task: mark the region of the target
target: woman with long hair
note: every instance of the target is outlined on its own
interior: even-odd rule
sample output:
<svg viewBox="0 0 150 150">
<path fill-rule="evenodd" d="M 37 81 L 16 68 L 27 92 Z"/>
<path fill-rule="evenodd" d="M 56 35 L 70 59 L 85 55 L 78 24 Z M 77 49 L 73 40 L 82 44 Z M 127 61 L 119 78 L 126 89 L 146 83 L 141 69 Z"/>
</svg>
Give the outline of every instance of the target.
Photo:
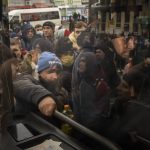
<svg viewBox="0 0 150 150">
<path fill-rule="evenodd" d="M 12 80 L 13 76 L 12 73 L 12 69 L 13 69 L 15 65 L 12 65 L 12 63 L 16 64 L 17 60 L 12 58 L 14 57 L 13 56 L 10 49 L 5 45 L 1 43 L 0 44 L 0 128 L 1 130 L 4 126 L 3 119 L 5 118 L 4 116 L 9 112 L 10 112 L 13 106 L 13 89 Z"/>
</svg>

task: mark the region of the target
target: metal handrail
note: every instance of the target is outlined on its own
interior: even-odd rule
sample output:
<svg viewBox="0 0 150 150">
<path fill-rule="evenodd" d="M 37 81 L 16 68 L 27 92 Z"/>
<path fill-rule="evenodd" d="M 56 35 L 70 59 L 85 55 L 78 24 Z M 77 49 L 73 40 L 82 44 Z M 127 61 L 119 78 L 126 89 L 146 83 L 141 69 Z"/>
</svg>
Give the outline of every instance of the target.
<svg viewBox="0 0 150 150">
<path fill-rule="evenodd" d="M 113 143 L 109 140 L 102 136 L 87 128 L 73 120 L 61 113 L 56 110 L 54 113 L 54 116 L 59 119 L 69 124 L 76 129 L 84 134 L 85 134 L 90 137 L 92 138 L 103 145 L 111 150 L 121 150 L 121 148 L 120 148 Z"/>
</svg>

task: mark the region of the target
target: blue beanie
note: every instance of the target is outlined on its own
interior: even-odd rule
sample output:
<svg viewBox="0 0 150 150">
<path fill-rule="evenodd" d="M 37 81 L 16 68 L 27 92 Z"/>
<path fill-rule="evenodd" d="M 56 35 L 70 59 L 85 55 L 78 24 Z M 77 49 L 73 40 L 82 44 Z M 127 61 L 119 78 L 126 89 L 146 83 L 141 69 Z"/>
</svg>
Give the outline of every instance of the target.
<svg viewBox="0 0 150 150">
<path fill-rule="evenodd" d="M 38 61 L 38 72 L 44 71 L 46 69 L 50 68 L 50 69 L 54 67 L 55 66 L 60 69 L 62 69 L 62 64 L 60 60 L 54 53 L 48 52 L 45 52 L 41 53 L 41 54 Z"/>
</svg>

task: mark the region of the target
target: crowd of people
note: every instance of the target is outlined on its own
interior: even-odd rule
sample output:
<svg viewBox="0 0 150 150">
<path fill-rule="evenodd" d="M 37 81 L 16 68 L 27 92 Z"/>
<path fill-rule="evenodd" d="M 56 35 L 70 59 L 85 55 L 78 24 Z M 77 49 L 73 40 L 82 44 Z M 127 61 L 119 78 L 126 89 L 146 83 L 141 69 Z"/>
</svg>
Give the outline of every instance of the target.
<svg viewBox="0 0 150 150">
<path fill-rule="evenodd" d="M 17 26 L 10 30 L 10 48 L 9 48 L 1 42 L 0 45 L 0 90 L 1 99 L 0 116 L 1 124 L 3 121 L 5 115 L 9 112 L 14 111 L 20 113 L 27 113 L 31 111 L 37 112 L 47 116 L 52 116 L 55 110 L 62 112 L 65 104 L 69 104 L 73 110 L 74 120 L 88 128 L 102 135 L 107 137 L 113 141 L 128 149 L 130 145 L 125 146 L 129 141 L 129 137 L 127 136 L 130 130 L 134 130 L 134 127 L 139 124 L 144 116 L 144 115 L 141 109 L 132 110 L 131 106 L 131 102 L 137 103 L 145 106 L 150 106 L 149 100 L 150 94 L 150 46 L 149 42 L 145 43 L 142 47 L 139 45 L 138 36 L 131 34 L 126 37 L 122 34 L 118 35 L 102 33 L 97 34 L 91 31 L 89 26 L 85 22 L 81 21 L 75 23 L 73 31 L 62 28 L 56 29 L 54 23 L 48 21 L 43 24 L 43 26 L 37 24 L 34 28 L 28 22 L 21 27 Z M 130 109 L 134 112 L 133 118 L 127 114 Z M 145 132 L 139 133 L 145 137 Z M 138 116 L 136 114 L 143 114 Z"/>
</svg>

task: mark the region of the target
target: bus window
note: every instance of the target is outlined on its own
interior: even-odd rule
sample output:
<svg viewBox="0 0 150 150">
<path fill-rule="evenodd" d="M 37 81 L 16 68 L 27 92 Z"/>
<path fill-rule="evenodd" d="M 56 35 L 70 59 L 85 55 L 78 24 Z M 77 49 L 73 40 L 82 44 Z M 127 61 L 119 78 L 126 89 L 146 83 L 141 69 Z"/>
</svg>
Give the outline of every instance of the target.
<svg viewBox="0 0 150 150">
<path fill-rule="evenodd" d="M 28 13 L 24 14 L 26 13 L 21 14 L 21 19 L 24 21 L 39 21 L 42 20 L 40 21 L 44 20 L 48 20 L 46 19 L 50 20 L 55 19 L 59 19 L 59 12 L 57 11 L 53 11 L 55 12 L 48 12 L 34 13 Z"/>
<path fill-rule="evenodd" d="M 50 19 L 58 19 L 59 17 L 59 15 L 58 11 L 54 11 L 49 14 L 50 15 Z"/>
<path fill-rule="evenodd" d="M 21 19 L 24 21 L 32 21 L 32 14 L 21 14 Z"/>
<path fill-rule="evenodd" d="M 10 17 L 11 16 L 19 16 L 19 22 L 21 23 L 26 22 L 30 22 L 31 25 L 34 26 L 37 24 L 41 24 L 41 25 L 46 21 L 52 21 L 57 26 L 61 26 L 61 20 L 60 13 L 58 8 L 37 8 L 39 9 L 35 8 L 36 9 L 32 8 L 34 9 L 23 9 L 13 10 L 9 12 L 9 16 L 10 22 L 12 22 L 12 19 L 10 19 L 14 17 Z"/>
<path fill-rule="evenodd" d="M 13 16 L 12 20 L 15 21 L 19 21 L 19 16 Z"/>
</svg>

